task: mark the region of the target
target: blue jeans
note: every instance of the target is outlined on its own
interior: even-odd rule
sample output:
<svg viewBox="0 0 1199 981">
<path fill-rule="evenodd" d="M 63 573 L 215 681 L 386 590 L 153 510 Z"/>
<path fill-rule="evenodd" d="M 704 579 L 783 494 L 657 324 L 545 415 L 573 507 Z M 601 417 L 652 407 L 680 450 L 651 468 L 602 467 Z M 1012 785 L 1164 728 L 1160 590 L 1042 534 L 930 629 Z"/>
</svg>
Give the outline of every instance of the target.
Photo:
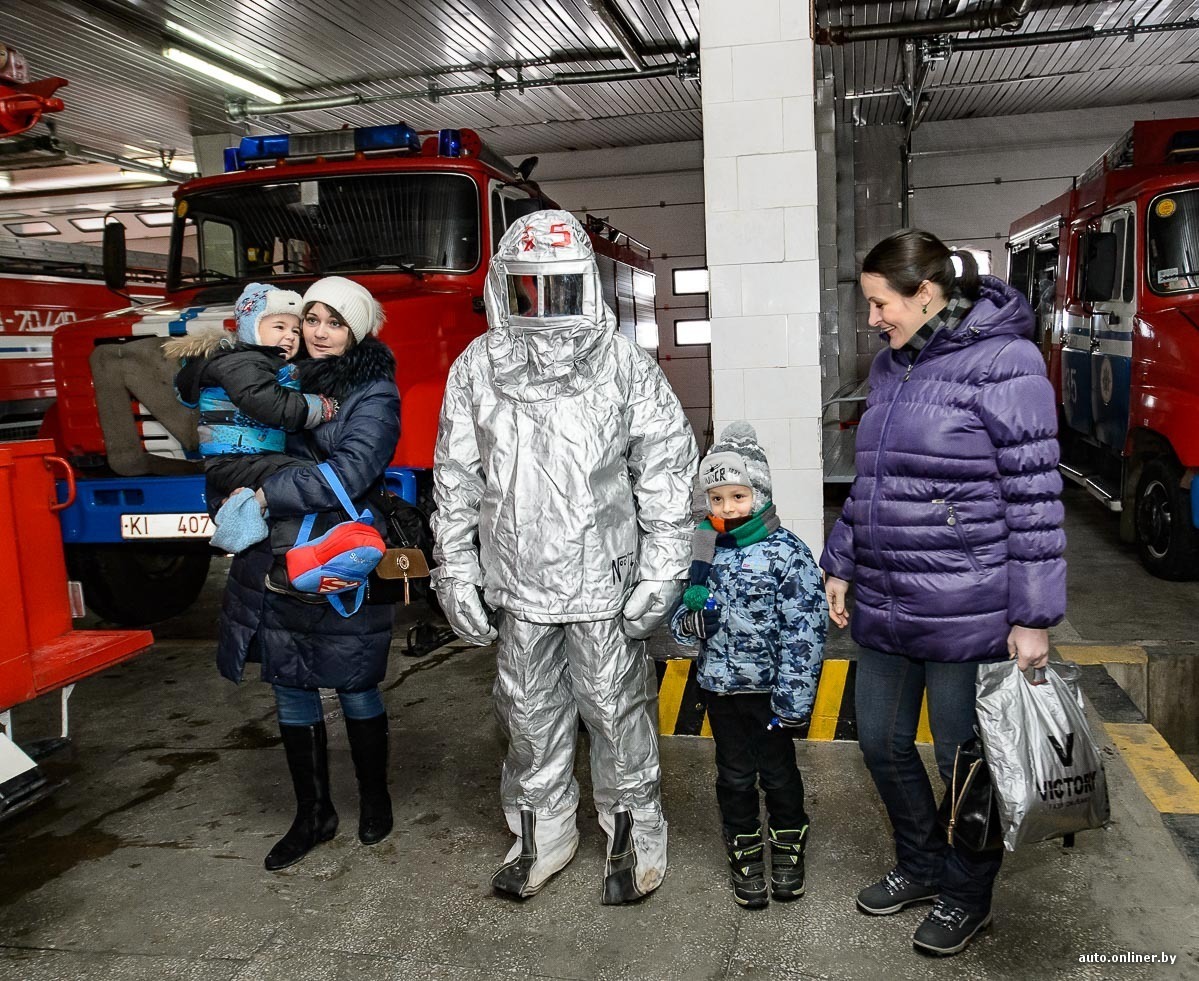
<svg viewBox="0 0 1199 981">
<path fill-rule="evenodd" d="M 319 690 L 273 685 L 277 708 L 278 721 L 280 725 L 299 726 L 311 726 L 321 722 L 323 718 Z M 355 720 L 373 718 L 384 713 L 384 707 L 379 690 L 376 686 L 365 690 L 350 692 L 337 691 L 345 717 Z"/>
<path fill-rule="evenodd" d="M 856 711 L 860 748 L 893 826 L 898 870 L 916 884 L 939 885 L 941 897 L 976 914 L 990 910 L 992 886 L 1002 861 L 1002 849 L 981 854 L 948 845 L 937 819 L 938 801 L 914 742 L 924 693 L 928 692 L 929 720 L 939 774 L 948 787 L 956 748 L 974 735 L 976 663 L 941 663 L 863 649 L 859 654 L 855 689 Z"/>
</svg>

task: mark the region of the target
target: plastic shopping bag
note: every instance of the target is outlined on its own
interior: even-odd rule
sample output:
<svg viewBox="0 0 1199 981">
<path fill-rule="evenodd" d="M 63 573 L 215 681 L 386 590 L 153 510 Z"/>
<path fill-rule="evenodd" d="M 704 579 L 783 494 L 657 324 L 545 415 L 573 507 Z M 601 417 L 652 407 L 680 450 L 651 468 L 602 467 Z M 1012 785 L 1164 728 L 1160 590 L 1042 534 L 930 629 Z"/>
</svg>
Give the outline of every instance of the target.
<svg viewBox="0 0 1199 981">
<path fill-rule="evenodd" d="M 1040 841 L 1106 825 L 1111 817 L 1102 757 L 1087 724 L 1077 683 L 1078 669 L 1073 663 L 1050 664 L 1045 672 L 1045 683 L 1030 684 L 1013 661 L 978 666 L 977 701 L 978 723 L 999 804 L 1005 846 L 1011 851 L 1019 844 Z"/>
</svg>

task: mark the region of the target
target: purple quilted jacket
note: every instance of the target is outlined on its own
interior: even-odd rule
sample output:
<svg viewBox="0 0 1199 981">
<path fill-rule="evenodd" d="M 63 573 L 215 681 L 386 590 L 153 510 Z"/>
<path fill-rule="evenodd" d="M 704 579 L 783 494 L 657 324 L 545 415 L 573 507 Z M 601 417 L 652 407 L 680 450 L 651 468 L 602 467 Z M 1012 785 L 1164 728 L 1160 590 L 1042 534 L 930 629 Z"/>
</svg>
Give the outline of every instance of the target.
<svg viewBox="0 0 1199 981">
<path fill-rule="evenodd" d="M 907 356 L 884 348 L 872 363 L 868 404 L 857 433 L 855 482 L 819 563 L 832 576 L 853 581 L 855 603 L 851 633 L 858 645 L 932 661 L 981 661 L 1007 657 L 1006 638 L 1012 624 L 1048 628 L 1065 614 L 1065 545 L 1054 397 L 1038 348 L 1030 341 L 1034 315 L 1023 297 L 998 279 L 983 276 L 981 297 L 956 326 L 939 330 L 910 365 Z"/>
</svg>

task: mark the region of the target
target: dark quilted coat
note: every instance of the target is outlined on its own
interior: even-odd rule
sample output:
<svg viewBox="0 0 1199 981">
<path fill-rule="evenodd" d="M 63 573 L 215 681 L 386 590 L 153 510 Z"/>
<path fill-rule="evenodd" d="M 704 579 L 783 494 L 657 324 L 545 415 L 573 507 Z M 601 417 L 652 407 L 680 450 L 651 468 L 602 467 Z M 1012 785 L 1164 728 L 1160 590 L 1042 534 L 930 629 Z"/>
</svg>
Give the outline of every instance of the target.
<svg viewBox="0 0 1199 981">
<path fill-rule="evenodd" d="M 391 636 L 393 609 L 387 605 L 363 605 L 354 616 L 343 618 L 324 600 L 312 604 L 264 588 L 265 578 L 275 558 L 267 541 L 233 557 L 219 622 L 218 667 L 224 677 L 240 682 L 247 659 L 262 659 L 262 680 L 292 687 L 361 690 L 379 683 L 384 677 Z M 358 509 L 392 458 L 399 435 L 399 398 L 394 378 L 394 360 L 388 348 L 370 337 L 341 357 L 323 359 L 302 365 L 303 390 L 332 394 L 341 404 L 334 420 L 310 432 L 322 456 L 331 463 Z M 266 479 L 263 485 L 273 532 L 282 523 L 293 541 L 299 519 L 309 512 L 332 511 L 345 520 L 335 497 L 316 470 L 317 461 L 307 437 L 302 434 L 288 436 L 288 453 L 311 464 L 284 469 Z"/>
<path fill-rule="evenodd" d="M 1024 298 L 999 280 L 983 276 L 981 297 L 956 326 L 940 329 L 912 363 L 906 353 L 883 349 L 872 363 L 869 400 L 856 437 L 856 478 L 842 515 L 830 535 L 820 565 L 831 575 L 854 582 L 852 636 L 861 646 L 933 661 L 980 661 L 1007 657 L 1006 638 L 1012 624 L 1043 628 L 1057 623 L 1065 613 L 1065 569 L 1055 404 L 1040 353 L 1030 339 L 1034 317 Z"/>
</svg>

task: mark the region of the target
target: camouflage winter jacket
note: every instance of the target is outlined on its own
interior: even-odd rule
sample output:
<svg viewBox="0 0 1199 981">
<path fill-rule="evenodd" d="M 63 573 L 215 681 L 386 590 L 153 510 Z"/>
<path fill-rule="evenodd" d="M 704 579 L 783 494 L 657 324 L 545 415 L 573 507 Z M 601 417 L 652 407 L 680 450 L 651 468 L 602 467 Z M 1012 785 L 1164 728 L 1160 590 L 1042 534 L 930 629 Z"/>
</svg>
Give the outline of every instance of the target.
<svg viewBox="0 0 1199 981">
<path fill-rule="evenodd" d="M 761 541 L 741 548 L 717 547 L 707 584 L 718 607 L 720 629 L 701 644 L 698 660 L 698 682 L 703 689 L 716 693 L 771 692 L 772 710 L 781 718 L 802 721 L 810 717 L 822 663 L 827 626 L 827 606 L 819 570 L 807 546 L 791 532 L 782 527 Z M 687 608 L 680 606 L 672 619 L 672 631 L 677 642 L 690 646 L 697 642 L 679 629 Z"/>
</svg>

